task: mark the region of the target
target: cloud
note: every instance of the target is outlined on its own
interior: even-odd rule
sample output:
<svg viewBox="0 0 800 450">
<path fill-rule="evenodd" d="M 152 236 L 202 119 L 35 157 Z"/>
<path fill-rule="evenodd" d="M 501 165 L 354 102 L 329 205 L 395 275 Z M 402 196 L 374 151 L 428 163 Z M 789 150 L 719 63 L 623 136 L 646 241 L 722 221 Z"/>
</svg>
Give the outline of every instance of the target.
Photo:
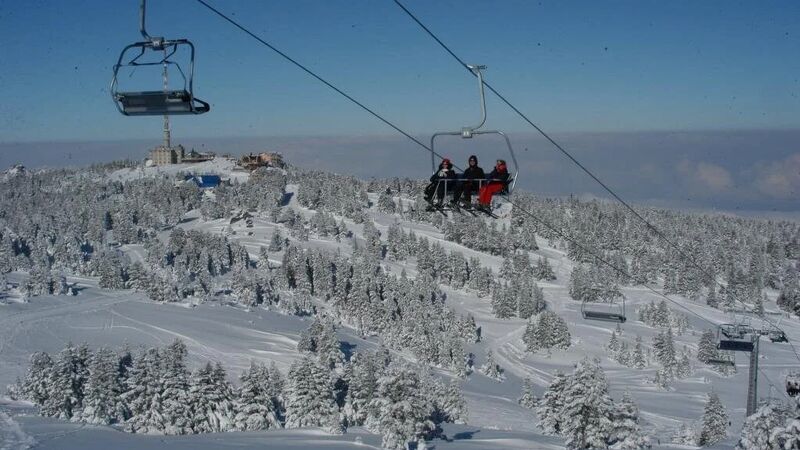
<svg viewBox="0 0 800 450">
<path fill-rule="evenodd" d="M 800 153 L 795 153 L 780 161 L 760 165 L 756 167 L 754 184 L 756 189 L 761 193 L 771 198 L 788 200 L 794 198 L 800 198 Z"/>
<path fill-rule="evenodd" d="M 722 193 L 731 189 L 734 185 L 732 176 L 729 171 L 722 167 L 711 163 L 703 162 L 694 162 L 684 159 L 678 163 L 677 170 L 688 182 L 692 191 L 700 190 L 701 191 L 706 190 L 710 193 Z"/>
</svg>

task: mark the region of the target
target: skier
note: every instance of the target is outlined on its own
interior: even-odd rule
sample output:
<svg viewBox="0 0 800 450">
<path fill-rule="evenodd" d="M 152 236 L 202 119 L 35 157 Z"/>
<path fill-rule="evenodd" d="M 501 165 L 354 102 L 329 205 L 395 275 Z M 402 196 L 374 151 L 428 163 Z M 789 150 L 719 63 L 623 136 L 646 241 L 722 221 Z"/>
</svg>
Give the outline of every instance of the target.
<svg viewBox="0 0 800 450">
<path fill-rule="evenodd" d="M 487 183 L 483 186 L 481 188 L 479 192 L 479 208 L 486 210 L 490 208 L 492 196 L 497 193 L 501 192 L 506 189 L 509 177 L 505 160 L 498 159 L 495 167 L 486 179 Z"/>
<path fill-rule="evenodd" d="M 482 168 L 478 164 L 478 160 L 475 155 L 471 155 L 468 160 L 468 167 L 461 176 L 459 181 L 455 186 L 452 203 L 456 207 L 463 194 L 463 207 L 467 208 L 471 207 L 471 196 L 473 192 L 477 192 L 480 186 L 480 182 L 486 178 L 485 174 Z"/>
<path fill-rule="evenodd" d="M 451 162 L 448 158 L 444 158 L 441 162 L 437 171 L 430 178 L 430 183 L 425 189 L 425 193 L 424 197 L 427 202 L 432 204 L 433 197 L 435 192 L 437 199 L 436 206 L 441 206 L 444 198 L 445 192 L 448 187 L 452 190 L 456 175 Z"/>
</svg>

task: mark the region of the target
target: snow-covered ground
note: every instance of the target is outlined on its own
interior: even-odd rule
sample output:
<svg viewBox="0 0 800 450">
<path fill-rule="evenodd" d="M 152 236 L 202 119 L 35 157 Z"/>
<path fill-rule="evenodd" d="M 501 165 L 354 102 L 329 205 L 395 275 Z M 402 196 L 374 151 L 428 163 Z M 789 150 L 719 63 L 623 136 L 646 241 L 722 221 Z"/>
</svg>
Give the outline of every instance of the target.
<svg viewBox="0 0 800 450">
<path fill-rule="evenodd" d="M 447 303 L 458 312 L 472 314 L 482 329 L 482 341 L 467 348 L 476 355 L 476 368 L 482 364 L 490 348 L 508 378 L 500 383 L 475 372 L 462 383 L 469 407 L 468 425 L 446 425 L 447 438 L 429 444 L 437 449 L 481 449 L 564 448 L 560 438 L 541 435 L 534 412 L 517 405 L 524 377 L 530 377 L 540 397 L 558 369 L 569 374 L 575 363 L 586 357 L 600 359 L 615 400 L 628 390 L 640 407 L 644 430 L 650 435 L 655 448 L 687 448 L 668 444 L 680 425 L 700 420 L 708 391 L 719 394 L 732 420 L 728 439 L 711 448 L 732 448 L 742 424 L 746 402 L 748 360 L 744 354 L 737 355 L 737 374 L 725 378 L 693 359 L 694 375 L 673 383 L 667 391 L 654 386 L 655 366 L 641 371 L 625 367 L 609 359 L 605 347 L 616 324 L 586 321 L 581 317 L 580 304 L 568 297 L 567 284 L 572 264 L 562 251 L 547 246 L 542 238 L 534 256 L 546 256 L 559 278 L 553 283 L 540 283 L 549 306 L 568 322 L 573 346 L 552 355 L 527 353 L 521 338 L 527 321 L 516 319 L 498 319 L 492 314 L 489 299 L 446 287 Z M 26 372 L 29 355 L 37 350 L 56 354 L 68 342 L 111 347 L 163 346 L 180 337 L 187 345 L 192 367 L 208 361 L 223 363 L 233 380 L 254 361 L 275 362 L 284 373 L 300 355 L 295 348 L 301 332 L 309 326 L 311 319 L 289 316 L 273 310 L 215 303 L 195 305 L 155 303 L 132 291 L 111 291 L 98 288 L 95 279 L 69 279 L 80 287 L 79 296 L 39 296 L 27 302 L 6 301 L 0 305 L 0 387 L 12 383 Z M 29 404 L 5 400 L 0 403 L 0 449 L 33 447 L 46 449 L 111 448 L 119 449 L 170 448 L 380 448 L 380 437 L 355 427 L 339 437 L 314 429 L 179 436 L 147 436 L 127 434 L 110 427 L 70 423 L 37 416 Z M 252 228 L 245 228 L 244 220 L 230 225 L 227 220 L 204 222 L 195 214 L 179 226 L 216 233 L 229 233 L 227 238 L 241 242 L 254 257 L 280 225 L 255 217 Z M 788 344 L 762 340 L 760 366 L 767 377 L 759 376 L 760 396 L 783 396 L 783 378 L 789 370 L 799 368 L 796 356 Z M 482 264 L 499 270 L 502 259 L 445 241 L 439 231 L 429 225 L 401 221 L 400 217 L 369 211 L 382 233 L 393 221 L 468 257 L 478 256 Z M 642 287 L 623 289 L 629 321 L 622 326 L 622 339 L 632 344 L 638 334 L 648 346 L 657 331 L 636 320 L 635 307 L 662 299 Z M 169 166 L 165 168 L 124 169 L 111 175 L 120 180 L 161 173 L 172 175 L 180 170 L 211 173 L 244 181 L 247 173 L 233 171 L 231 161 L 221 159 L 193 166 Z M 700 333 L 709 326 L 690 314 L 688 331 L 675 337 L 677 350 L 685 346 L 696 352 Z M 682 306 L 715 323 L 726 323 L 731 319 L 718 310 L 699 303 L 673 296 Z M 356 348 L 377 348 L 378 339 L 361 339 L 355 331 L 342 327 L 338 336 Z M 349 251 L 348 244 L 313 237 L 299 245 Z M 800 322 L 784 318 L 781 324 L 791 342 L 800 342 Z M 139 244 L 121 247 L 132 261 L 143 261 L 144 251 Z M 387 263 L 393 271 L 405 268 L 410 275 L 415 274 L 414 264 Z M 346 221 L 349 229 L 359 236 L 363 226 Z M 306 215 L 311 215 L 292 198 L 289 206 Z M 777 311 L 772 293 L 767 309 Z M 22 280 L 25 274 L 11 274 L 10 281 Z M 669 308 L 683 312 L 673 304 Z"/>
</svg>

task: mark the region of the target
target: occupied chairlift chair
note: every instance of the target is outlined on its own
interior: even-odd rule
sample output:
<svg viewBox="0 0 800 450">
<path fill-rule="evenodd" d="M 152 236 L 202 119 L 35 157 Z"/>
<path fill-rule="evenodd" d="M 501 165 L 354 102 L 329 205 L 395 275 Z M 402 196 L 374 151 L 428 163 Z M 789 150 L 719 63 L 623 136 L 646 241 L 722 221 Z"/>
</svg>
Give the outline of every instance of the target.
<svg viewBox="0 0 800 450">
<path fill-rule="evenodd" d="M 789 396 L 794 397 L 800 394 L 800 372 L 790 372 L 786 377 L 786 391 Z"/>
<path fill-rule="evenodd" d="M 195 52 L 194 45 L 187 39 L 168 40 L 162 37 L 152 37 L 145 31 L 146 0 L 141 0 L 140 9 L 140 31 L 145 40 L 128 45 L 122 51 L 117 62 L 114 67 L 110 92 L 119 112 L 128 116 L 170 115 L 189 114 L 201 114 L 210 111 L 210 105 L 194 96 L 193 85 L 194 58 Z M 119 91 L 119 72 L 122 67 L 156 66 L 164 65 L 164 86 L 163 90 L 147 91 Z M 177 53 L 179 46 L 187 46 L 190 51 L 188 78 L 178 63 L 169 59 Z M 183 89 L 168 89 L 166 76 L 168 66 L 175 66 L 183 79 Z M 143 62 L 139 61 L 148 51 L 163 52 L 164 56 L 159 61 Z M 126 59 L 126 54 L 132 49 L 138 49 L 138 53 L 130 59 Z"/>
<path fill-rule="evenodd" d="M 435 159 L 437 154 L 435 145 L 437 136 L 460 136 L 465 139 L 470 139 L 477 135 L 494 134 L 502 136 L 504 139 L 513 164 L 513 172 L 509 172 L 509 177 L 505 189 L 496 195 L 511 195 L 519 176 L 519 171 L 516 157 L 510 140 L 504 132 L 496 130 L 478 130 L 485 124 L 486 118 L 486 109 L 485 102 L 484 85 L 481 71 L 487 68 L 485 65 L 468 65 L 469 69 L 477 76 L 479 85 L 482 118 L 480 123 L 475 126 L 465 126 L 459 131 L 441 131 L 433 134 L 430 141 L 432 171 L 436 171 L 437 167 Z M 448 186 L 450 182 L 459 182 L 462 180 L 456 179 L 454 180 L 442 180 L 438 183 L 444 183 L 444 197 L 447 198 L 449 194 L 453 190 L 454 186 Z M 485 182 L 493 180 L 478 180 L 479 188 Z"/>
</svg>

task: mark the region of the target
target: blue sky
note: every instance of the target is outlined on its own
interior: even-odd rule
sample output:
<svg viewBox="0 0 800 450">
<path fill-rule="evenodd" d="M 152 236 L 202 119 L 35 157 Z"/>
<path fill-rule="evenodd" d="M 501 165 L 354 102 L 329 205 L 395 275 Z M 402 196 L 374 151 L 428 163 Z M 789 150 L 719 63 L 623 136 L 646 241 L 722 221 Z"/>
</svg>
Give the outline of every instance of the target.
<svg viewBox="0 0 800 450">
<path fill-rule="evenodd" d="M 556 139 L 577 132 L 639 133 L 637 149 L 678 172 L 726 178 L 703 164 L 713 164 L 731 173 L 756 173 L 755 167 L 779 167 L 800 151 L 794 140 L 771 139 L 769 145 L 738 146 L 735 157 L 712 158 L 707 151 L 724 152 L 732 134 L 750 130 L 799 130 L 800 121 L 800 2 L 674 1 L 439 1 L 405 0 L 405 4 L 467 61 L 489 65 L 486 78 Z M 474 122 L 478 115 L 476 83 L 390 0 L 274 1 L 210 0 L 213 4 L 414 135 L 425 136 L 438 129 L 453 129 Z M 145 139 L 159 140 L 160 118 L 126 118 L 116 112 L 108 94 L 111 68 L 123 46 L 139 39 L 137 0 L 0 1 L 0 142 L 5 158 L 14 158 L 12 143 Z M 390 136 L 391 130 L 191 0 L 151 0 L 148 5 L 150 34 L 189 38 L 197 45 L 196 95 L 212 104 L 211 114 L 173 119 L 175 139 L 264 138 L 267 147 L 271 138 Z M 693 131 L 707 140 L 695 142 L 697 152 L 664 162 L 659 143 L 650 131 Z M 515 134 L 531 132 L 528 126 L 490 96 L 488 125 Z M 580 141 L 580 151 L 602 151 L 609 141 Z M 775 183 L 793 192 L 795 180 L 790 171 Z M 146 74 L 136 73 L 129 81 L 147 82 Z M 545 144 L 532 140 L 530 144 L 545 153 Z M 598 157 L 598 169 L 610 162 Z M 411 144 L 401 151 L 418 152 Z"/>
</svg>

